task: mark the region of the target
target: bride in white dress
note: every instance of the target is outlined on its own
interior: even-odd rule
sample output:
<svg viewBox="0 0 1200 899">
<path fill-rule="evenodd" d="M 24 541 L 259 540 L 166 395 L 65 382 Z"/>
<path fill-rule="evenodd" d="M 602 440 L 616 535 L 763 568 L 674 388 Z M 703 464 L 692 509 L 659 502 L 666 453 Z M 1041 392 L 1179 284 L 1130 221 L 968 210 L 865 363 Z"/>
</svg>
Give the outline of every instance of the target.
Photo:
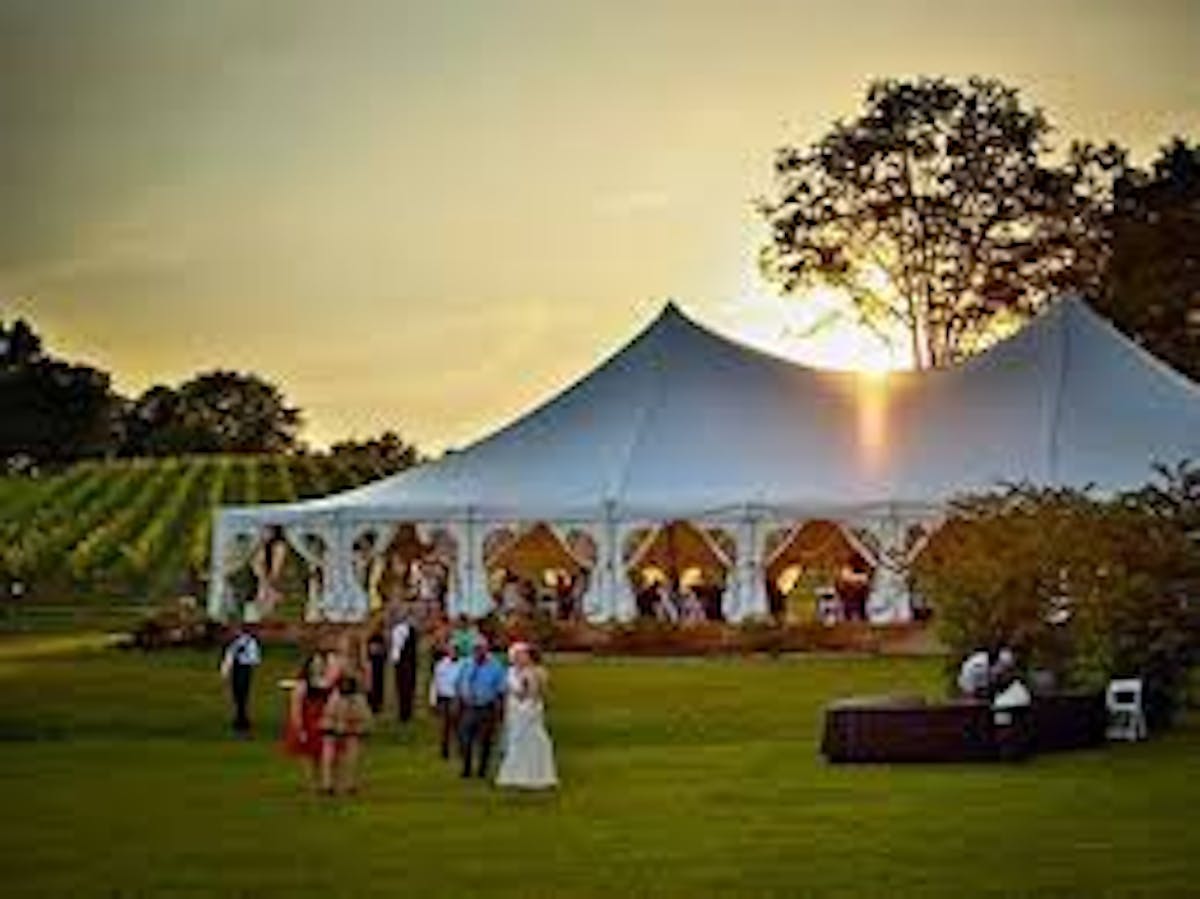
<svg viewBox="0 0 1200 899">
<path fill-rule="evenodd" d="M 510 648 L 511 666 L 507 676 L 504 753 L 496 779 L 497 786 L 531 789 L 554 788 L 558 784 L 552 743 L 544 723 L 545 695 L 547 675 L 544 669 L 533 663 L 529 646 L 518 642 Z"/>
</svg>

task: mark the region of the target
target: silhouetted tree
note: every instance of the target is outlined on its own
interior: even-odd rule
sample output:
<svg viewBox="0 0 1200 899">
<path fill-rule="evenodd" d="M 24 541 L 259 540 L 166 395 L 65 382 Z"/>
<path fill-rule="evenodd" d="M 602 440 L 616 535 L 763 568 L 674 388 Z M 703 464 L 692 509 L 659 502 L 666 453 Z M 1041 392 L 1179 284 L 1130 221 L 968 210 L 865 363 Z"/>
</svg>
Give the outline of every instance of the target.
<svg viewBox="0 0 1200 899">
<path fill-rule="evenodd" d="M 1104 286 L 1096 298 L 1096 307 L 1146 348 L 1195 380 L 1200 380 L 1200 145 L 1192 146 L 1179 137 L 1163 149 L 1148 171 L 1130 170 L 1117 182 L 1110 224 L 1111 257 L 1108 264 Z"/>
<path fill-rule="evenodd" d="M 415 444 L 408 443 L 395 431 L 386 431 L 378 437 L 363 441 L 351 440 L 341 441 L 330 446 L 330 453 L 333 457 L 350 461 L 362 467 L 372 468 L 387 473 L 394 473 L 416 465 L 423 459 Z"/>
<path fill-rule="evenodd" d="M 41 338 L 24 319 L 17 319 L 11 327 L 6 329 L 0 325 L 0 365 L 6 368 L 31 365 L 43 359 L 43 346 Z"/>
<path fill-rule="evenodd" d="M 102 455 L 115 450 L 114 424 L 117 417 L 119 400 L 112 391 L 108 374 L 88 366 L 74 364 L 51 357 L 44 352 L 41 339 L 27 322 L 18 319 L 10 328 L 0 322 L 0 460 L 45 463 L 62 463 L 85 457 Z"/>
<path fill-rule="evenodd" d="M 175 389 L 160 385 L 150 388 L 132 403 L 125 417 L 126 442 L 123 451 L 128 455 L 167 455 L 185 453 L 267 453 L 292 451 L 297 445 L 297 436 L 302 420 L 300 411 L 287 405 L 280 388 L 255 375 L 224 371 L 216 371 L 197 376 Z"/>
<path fill-rule="evenodd" d="M 924 77 L 913 80 L 881 80 L 870 85 L 863 111 L 851 121 L 838 123 L 812 146 L 781 148 L 775 160 L 776 187 L 773 198 L 759 202 L 772 233 L 761 259 L 764 273 L 789 293 L 818 282 L 847 290 L 864 322 L 884 330 L 900 324 L 910 335 L 915 362 L 922 367 L 949 363 L 986 345 L 1006 316 L 1025 317 L 1051 294 L 1068 289 L 1093 290 L 1105 259 L 1104 215 L 1113 180 L 1124 164 L 1124 153 L 1114 147 L 1073 146 L 1066 164 L 1055 166 L 1044 161 L 1050 127 L 1041 109 L 1023 104 L 1016 90 L 996 80 L 973 78 L 965 83 Z"/>
</svg>

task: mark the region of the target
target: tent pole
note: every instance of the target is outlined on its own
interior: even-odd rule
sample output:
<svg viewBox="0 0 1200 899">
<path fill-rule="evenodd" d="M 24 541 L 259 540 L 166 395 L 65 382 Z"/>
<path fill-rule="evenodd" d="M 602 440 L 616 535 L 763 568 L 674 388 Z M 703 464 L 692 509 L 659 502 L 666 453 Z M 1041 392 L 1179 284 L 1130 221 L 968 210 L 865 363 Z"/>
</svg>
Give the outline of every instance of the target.
<svg viewBox="0 0 1200 899">
<path fill-rule="evenodd" d="M 225 541 L 224 537 L 225 519 L 224 510 L 218 507 L 213 513 L 213 520 L 210 536 L 210 555 L 208 597 L 207 604 L 209 618 L 223 622 L 227 620 L 228 612 L 225 601 L 226 583 L 224 574 L 225 566 Z"/>
</svg>

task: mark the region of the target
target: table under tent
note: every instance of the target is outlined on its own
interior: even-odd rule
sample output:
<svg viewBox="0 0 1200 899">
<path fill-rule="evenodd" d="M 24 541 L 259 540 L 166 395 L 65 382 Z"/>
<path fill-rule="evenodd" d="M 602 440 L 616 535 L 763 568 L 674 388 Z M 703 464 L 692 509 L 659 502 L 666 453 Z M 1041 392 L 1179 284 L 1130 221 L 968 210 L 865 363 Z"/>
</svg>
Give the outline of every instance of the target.
<svg viewBox="0 0 1200 899">
<path fill-rule="evenodd" d="M 297 503 L 219 508 L 214 517 L 209 612 L 218 619 L 241 613 L 251 620 L 269 614 L 277 598 L 271 586 L 283 556 L 298 556 L 307 567 L 310 588 L 305 619 L 355 622 L 369 614 L 385 556 L 404 535 L 444 577 L 446 612 L 480 616 L 490 611 L 489 565 L 535 529 L 557 540 L 560 563 L 577 575 L 579 606 L 590 621 L 630 620 L 637 614 L 638 568 L 660 549 L 665 528 L 685 534 L 690 564 L 719 581 L 721 617 L 736 622 L 767 614 L 767 576 L 813 522 L 833 524 L 871 571 L 866 613 L 875 622 L 906 621 L 912 616 L 908 568 L 956 495 L 1011 483 L 1094 489 L 1101 494 L 1133 488 L 1150 480 L 1153 465 L 1200 458 L 1200 388 L 1145 352 L 1075 298 L 1055 302 L 1016 334 L 960 366 L 882 375 L 817 370 L 756 350 L 704 328 L 669 303 L 641 333 L 579 381 L 513 423 L 467 447 L 357 489 Z M 248 568 L 259 586 L 247 597 L 233 587 L 232 575 Z"/>
</svg>

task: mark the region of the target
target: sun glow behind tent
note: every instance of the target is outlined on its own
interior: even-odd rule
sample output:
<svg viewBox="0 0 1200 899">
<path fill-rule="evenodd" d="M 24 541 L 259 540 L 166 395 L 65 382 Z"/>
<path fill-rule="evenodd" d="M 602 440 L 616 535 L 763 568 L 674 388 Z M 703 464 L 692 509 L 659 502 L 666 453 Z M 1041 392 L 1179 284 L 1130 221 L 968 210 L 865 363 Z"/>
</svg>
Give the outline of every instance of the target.
<svg viewBox="0 0 1200 899">
<path fill-rule="evenodd" d="M 493 524 L 541 521 L 593 531 L 611 582 L 620 581 L 620 532 L 632 525 L 683 519 L 750 527 L 744 565 L 762 565 L 754 533 L 781 522 L 825 518 L 865 527 L 884 518 L 894 522 L 929 520 L 956 495 L 1013 482 L 1119 491 L 1148 481 L 1154 464 L 1200 457 L 1200 389 L 1132 343 L 1078 300 L 1066 299 L 1054 304 L 1015 335 L 961 366 L 941 370 L 870 375 L 813 369 L 755 350 L 700 326 L 670 303 L 649 326 L 590 374 L 522 418 L 461 451 L 347 493 L 302 503 L 221 510 L 214 538 L 214 559 L 220 559 L 223 537 L 273 524 L 322 533 L 336 557 L 346 546 L 329 535 L 365 524 L 407 521 L 471 525 L 459 538 L 471 544 Z M 593 596 L 591 609 L 619 616 L 620 602 Z M 481 555 L 467 545 L 463 565 L 479 568 Z M 746 585 L 743 605 L 758 606 L 754 588 Z"/>
</svg>

